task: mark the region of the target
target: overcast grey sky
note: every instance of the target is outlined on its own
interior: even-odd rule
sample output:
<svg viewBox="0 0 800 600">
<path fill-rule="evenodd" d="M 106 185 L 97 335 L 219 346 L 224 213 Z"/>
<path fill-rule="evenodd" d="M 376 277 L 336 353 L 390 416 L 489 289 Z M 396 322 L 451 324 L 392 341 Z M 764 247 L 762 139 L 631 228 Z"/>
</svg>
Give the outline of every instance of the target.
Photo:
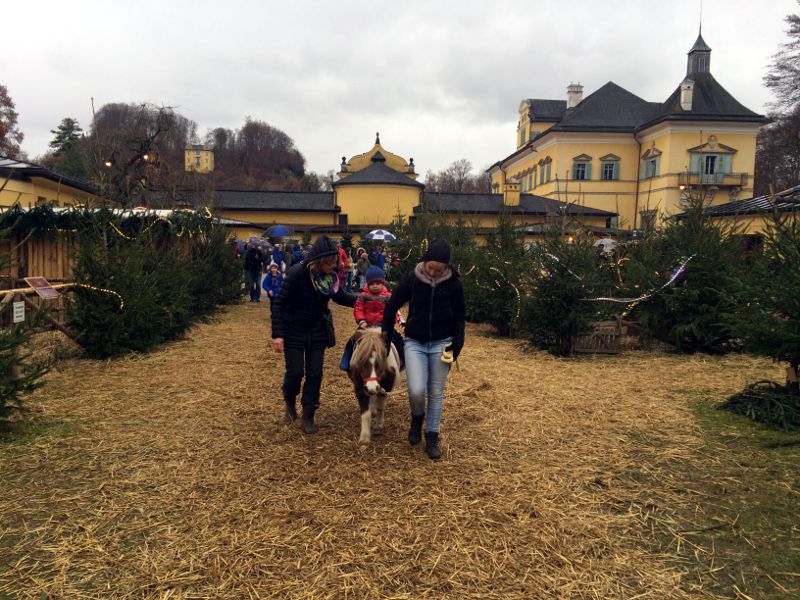
<svg viewBox="0 0 800 600">
<path fill-rule="evenodd" d="M 75 117 L 86 130 L 91 122 L 90 96 L 97 107 L 109 102 L 147 102 L 172 106 L 197 123 L 200 135 L 214 127 L 240 128 L 248 114 L 276 126 L 292 137 L 308 162 L 308 168 L 322 173 L 337 168 L 343 155 L 349 158 L 370 148 L 377 130 L 386 149 L 415 161 L 418 172 L 436 171 L 463 157 L 481 169 L 514 151 L 517 110 L 522 98 L 565 99 L 569 82 L 582 82 L 585 96 L 610 80 L 648 101 L 664 101 L 685 76 L 686 53 L 697 37 L 701 0 L 642 0 L 414 1 L 250 1 L 238 0 L 36 1 L 3 3 L 3 49 L 0 53 L 0 83 L 5 84 L 15 102 L 26 150 L 32 158 L 46 151 L 51 132 L 64 117 Z M 713 50 L 711 68 L 718 81 L 747 107 L 763 114 L 772 98 L 761 78 L 780 42 L 786 41 L 784 15 L 800 12 L 796 0 L 705 0 L 703 7 L 703 38 Z"/>
</svg>

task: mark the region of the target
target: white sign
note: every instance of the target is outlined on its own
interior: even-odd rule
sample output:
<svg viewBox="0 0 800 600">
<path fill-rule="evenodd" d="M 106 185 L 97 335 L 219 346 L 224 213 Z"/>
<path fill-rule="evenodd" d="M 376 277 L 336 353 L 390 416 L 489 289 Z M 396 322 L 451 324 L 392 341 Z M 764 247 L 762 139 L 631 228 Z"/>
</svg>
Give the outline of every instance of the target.
<svg viewBox="0 0 800 600">
<path fill-rule="evenodd" d="M 24 322 L 25 318 L 25 303 L 21 301 L 13 303 L 13 323 L 19 323 Z"/>
</svg>

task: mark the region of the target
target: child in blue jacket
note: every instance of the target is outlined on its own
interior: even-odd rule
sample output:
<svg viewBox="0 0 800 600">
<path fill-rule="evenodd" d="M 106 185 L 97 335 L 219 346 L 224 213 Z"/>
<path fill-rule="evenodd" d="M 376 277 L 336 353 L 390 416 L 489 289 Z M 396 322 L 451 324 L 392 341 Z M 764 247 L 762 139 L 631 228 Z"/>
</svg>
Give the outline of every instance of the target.
<svg viewBox="0 0 800 600">
<path fill-rule="evenodd" d="M 273 263 L 269 266 L 268 271 L 263 280 L 262 287 L 267 294 L 271 307 L 281 288 L 283 277 L 278 264 Z"/>
</svg>

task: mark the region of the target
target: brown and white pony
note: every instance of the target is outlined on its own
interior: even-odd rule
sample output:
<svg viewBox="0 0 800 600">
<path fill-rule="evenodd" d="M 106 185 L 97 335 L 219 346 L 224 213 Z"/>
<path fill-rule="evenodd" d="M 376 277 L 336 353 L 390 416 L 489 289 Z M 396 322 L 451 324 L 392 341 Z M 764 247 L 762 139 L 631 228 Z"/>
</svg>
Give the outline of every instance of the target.
<svg viewBox="0 0 800 600">
<path fill-rule="evenodd" d="M 386 398 L 400 378 L 401 367 L 395 349 L 387 353 L 387 348 L 378 328 L 359 329 L 351 336 L 355 344 L 350 363 L 349 375 L 353 383 L 361 414 L 361 428 L 359 443 L 370 444 L 373 428 L 377 434 L 383 431 L 384 415 Z"/>
</svg>

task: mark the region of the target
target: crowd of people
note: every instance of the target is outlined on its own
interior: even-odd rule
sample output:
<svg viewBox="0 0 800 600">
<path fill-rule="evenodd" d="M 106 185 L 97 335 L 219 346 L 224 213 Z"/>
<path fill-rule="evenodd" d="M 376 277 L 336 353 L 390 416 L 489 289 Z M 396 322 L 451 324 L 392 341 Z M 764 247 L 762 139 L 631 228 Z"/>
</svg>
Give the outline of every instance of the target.
<svg viewBox="0 0 800 600">
<path fill-rule="evenodd" d="M 280 283 L 276 283 L 292 265 L 307 260 L 312 247 L 309 243 L 304 249 L 299 243 L 291 244 L 276 243 L 268 250 L 255 243 L 242 243 L 233 245 L 238 258 L 242 258 L 245 284 L 251 302 L 259 302 L 263 291 L 272 303 L 280 290 Z M 349 292 L 359 292 L 365 289 L 367 272 L 371 266 L 376 266 L 385 272 L 389 269 L 397 267 L 400 262 L 397 253 L 379 246 L 368 252 L 362 247 L 355 248 L 343 246 L 340 241 L 336 245 L 339 260 L 336 272 L 343 290 Z"/>
<path fill-rule="evenodd" d="M 419 264 L 403 277 L 393 294 L 386 285 L 386 271 L 399 266 L 398 256 L 380 246 L 371 250 L 346 248 L 322 235 L 303 252 L 298 244 L 289 249 L 277 243 L 268 254 L 255 246 L 245 249 L 243 266 L 251 302 L 259 302 L 261 289 L 265 291 L 271 303 L 272 348 L 283 355 L 285 367 L 282 388 L 285 421 L 290 425 L 298 419 L 297 399 L 300 395 L 300 422 L 303 433 L 314 434 L 318 430 L 314 415 L 319 408 L 325 350 L 336 345 L 333 321 L 328 305 L 330 301 L 352 308 L 356 327 L 379 327 L 387 349 L 393 344 L 405 364 L 410 412 L 408 440 L 413 447 L 421 443 L 424 423 L 425 452 L 431 460 L 438 460 L 442 454 L 439 436 L 446 381 L 453 361 L 457 359 L 464 344 L 465 312 L 463 288 L 457 271 L 450 263 L 450 248 L 445 240 L 436 240 L 429 245 Z M 339 368 L 348 369 L 352 345 L 348 342 Z M 408 304 L 408 321 L 404 319 L 398 310 Z M 396 328 L 398 323 L 404 331 L 402 337 Z"/>
</svg>

